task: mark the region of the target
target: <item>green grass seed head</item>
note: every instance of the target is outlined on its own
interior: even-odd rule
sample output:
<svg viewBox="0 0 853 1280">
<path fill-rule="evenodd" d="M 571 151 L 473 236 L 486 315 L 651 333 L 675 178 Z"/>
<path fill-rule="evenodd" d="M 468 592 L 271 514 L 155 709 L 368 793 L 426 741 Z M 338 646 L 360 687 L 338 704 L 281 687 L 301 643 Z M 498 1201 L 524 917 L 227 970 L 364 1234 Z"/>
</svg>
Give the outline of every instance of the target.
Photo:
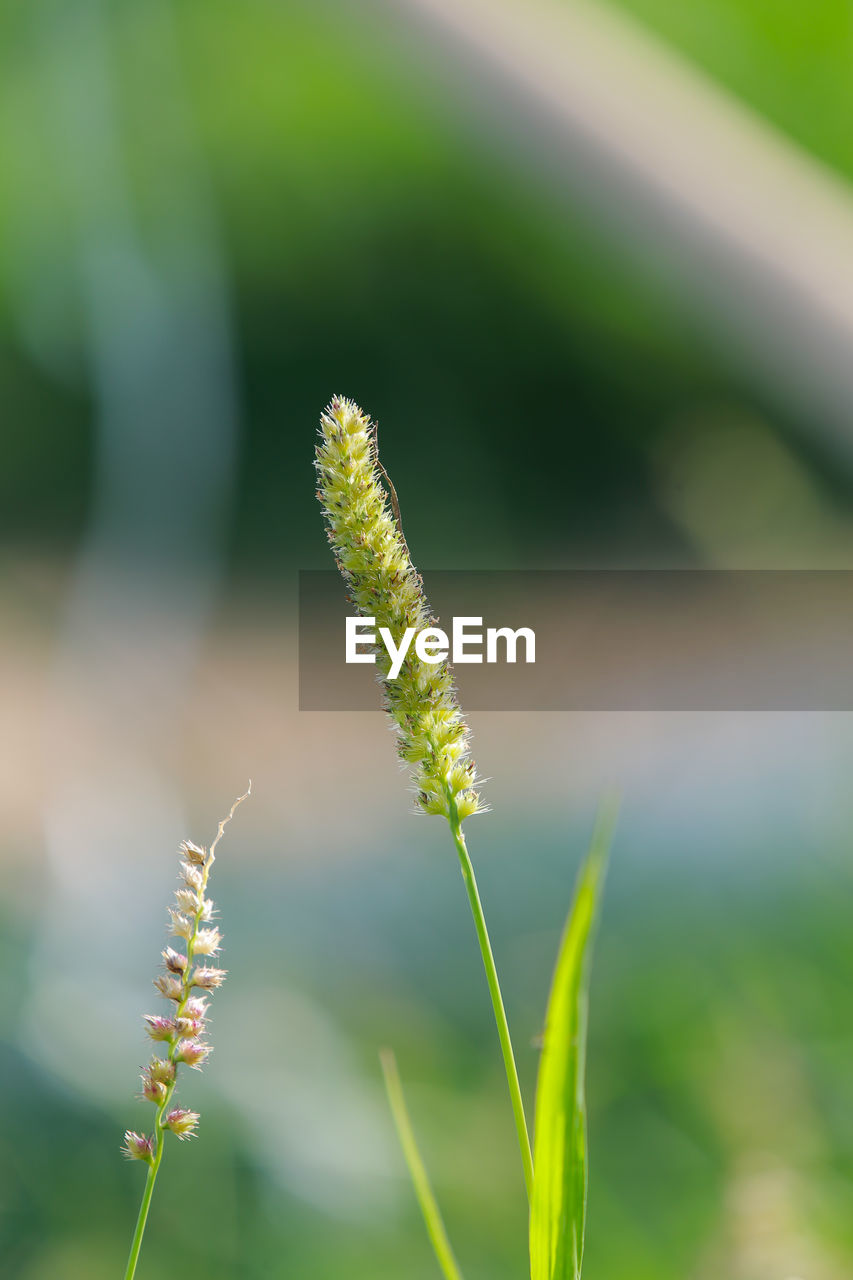
<svg viewBox="0 0 853 1280">
<path fill-rule="evenodd" d="M 326 519 L 329 538 L 351 602 L 359 614 L 376 618 L 376 628 L 386 627 L 398 645 L 408 627 L 420 631 L 436 624 L 424 593 L 422 581 L 412 563 L 402 529 L 391 508 L 378 455 L 375 424 L 350 400 L 336 396 L 322 415 L 316 458 L 319 497 Z M 470 733 L 462 715 L 448 661 L 432 665 L 419 659 L 411 646 L 396 680 L 389 679 L 390 659 L 385 646 L 377 646 L 376 657 L 385 707 L 397 727 L 399 758 L 412 769 L 419 809 L 459 821 L 483 808 L 475 786 L 476 772 L 469 748 Z"/>
</svg>

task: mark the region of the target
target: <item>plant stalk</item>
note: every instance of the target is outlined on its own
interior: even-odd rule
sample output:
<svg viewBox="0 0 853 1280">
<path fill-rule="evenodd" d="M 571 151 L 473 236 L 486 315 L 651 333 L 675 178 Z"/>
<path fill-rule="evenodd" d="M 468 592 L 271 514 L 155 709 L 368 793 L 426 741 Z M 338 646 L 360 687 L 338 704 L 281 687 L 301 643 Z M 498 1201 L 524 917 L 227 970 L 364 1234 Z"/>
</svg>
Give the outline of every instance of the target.
<svg viewBox="0 0 853 1280">
<path fill-rule="evenodd" d="M 390 1049 L 385 1049 L 379 1054 L 393 1118 L 428 1234 L 445 1280 L 463 1280 L 446 1232 L 445 1226 L 417 1145 L 406 1104 L 394 1054 Z"/>
<path fill-rule="evenodd" d="M 125 1280 L 133 1280 L 135 1274 L 156 1179 L 164 1148 L 162 1139 L 164 1135 L 160 1132 L 157 1152 L 149 1166 L 144 1190 L 131 1247 L 125 1276 Z"/>
<path fill-rule="evenodd" d="M 473 867 L 455 807 L 451 799 L 451 816 L 449 823 L 461 865 L 462 874 L 471 908 L 492 1002 L 501 1047 L 521 1156 L 528 1202 L 531 1198 L 533 1186 L 533 1162 L 529 1136 L 511 1038 L 494 958 Z"/>
</svg>

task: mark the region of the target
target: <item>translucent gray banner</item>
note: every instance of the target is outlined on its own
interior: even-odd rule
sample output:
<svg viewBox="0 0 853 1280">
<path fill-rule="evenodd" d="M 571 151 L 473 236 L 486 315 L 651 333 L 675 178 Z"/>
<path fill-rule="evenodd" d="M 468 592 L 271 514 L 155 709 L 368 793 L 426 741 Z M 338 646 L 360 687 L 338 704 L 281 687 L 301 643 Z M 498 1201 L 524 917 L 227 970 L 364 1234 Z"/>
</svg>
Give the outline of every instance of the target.
<svg viewBox="0 0 853 1280">
<path fill-rule="evenodd" d="M 525 644 L 519 643 L 516 663 L 504 661 L 505 644 L 498 642 L 498 663 L 452 664 L 466 710 L 664 710 L 853 710 L 853 571 L 818 571 L 571 570 L 565 571 L 437 571 L 424 573 L 425 588 L 438 624 L 451 634 L 454 617 L 481 618 L 484 641 L 487 628 L 531 628 L 535 634 L 535 663 L 524 662 Z M 345 663 L 345 618 L 353 613 L 337 572 L 301 571 L 299 585 L 299 705 L 302 710 L 371 710 L 380 707 L 375 666 Z"/>
</svg>

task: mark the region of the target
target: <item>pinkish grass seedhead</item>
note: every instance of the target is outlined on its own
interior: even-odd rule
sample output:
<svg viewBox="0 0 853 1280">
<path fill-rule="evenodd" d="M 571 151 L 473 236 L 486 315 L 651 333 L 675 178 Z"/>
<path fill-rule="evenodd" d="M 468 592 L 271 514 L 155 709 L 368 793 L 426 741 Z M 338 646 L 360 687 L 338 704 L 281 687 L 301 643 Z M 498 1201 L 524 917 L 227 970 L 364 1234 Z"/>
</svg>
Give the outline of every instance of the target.
<svg viewBox="0 0 853 1280">
<path fill-rule="evenodd" d="M 145 1030 L 152 1041 L 163 1046 L 162 1054 L 155 1054 L 142 1073 L 142 1098 L 156 1107 L 153 1131 L 150 1136 L 127 1130 L 122 1149 L 126 1157 L 147 1163 L 149 1171 L 125 1279 L 133 1280 L 155 1179 L 163 1153 L 165 1136 L 169 1131 L 182 1141 L 195 1134 L 200 1117 L 196 1112 L 172 1105 L 181 1065 L 200 1070 L 212 1051 L 205 1039 L 208 999 L 193 993 L 195 987 L 208 992 L 221 986 L 226 976 L 226 970 L 195 963 L 196 958 L 215 956 L 221 948 L 222 936 L 217 927 L 205 927 L 215 911 L 213 902 L 205 895 L 218 841 L 239 804 L 251 793 L 251 782 L 248 791 L 235 802 L 228 816 L 219 825 L 217 835 L 207 850 L 187 840 L 180 845 L 180 884 L 175 893 L 175 904 L 168 909 L 170 932 L 179 942 L 162 950 L 163 971 L 154 978 L 155 990 L 174 1007 L 168 1014 L 145 1014 Z"/>
<path fill-rule="evenodd" d="M 174 1059 L 176 1063 L 181 1063 L 200 1070 L 211 1053 L 211 1047 L 197 1040 L 181 1039 L 176 1046 Z"/>
<path fill-rule="evenodd" d="M 205 849 L 188 840 L 181 841 L 180 850 L 181 854 L 190 862 L 199 865 L 204 865 L 206 858 L 206 853 Z"/>
<path fill-rule="evenodd" d="M 164 1118 L 163 1127 L 170 1130 L 181 1140 L 185 1140 L 195 1135 L 200 1117 L 198 1113 L 181 1108 L 177 1108 L 170 1111 Z"/>
<path fill-rule="evenodd" d="M 125 1133 L 122 1153 L 129 1159 L 137 1159 L 142 1160 L 150 1164 L 153 1156 L 153 1138 L 129 1130 Z"/>
<path fill-rule="evenodd" d="M 163 961 L 166 968 L 170 973 L 181 975 L 185 972 L 187 964 L 187 957 L 182 953 L 177 951 L 168 946 L 162 953 Z"/>
<path fill-rule="evenodd" d="M 194 970 L 189 981 L 191 986 L 204 990 L 211 991 L 221 986 L 226 976 L 226 970 L 210 967 L 199 967 Z"/>
<path fill-rule="evenodd" d="M 176 1028 L 175 1020 L 170 1018 L 157 1015 L 145 1015 L 146 1030 L 152 1040 L 160 1042 L 172 1041 Z"/>
</svg>

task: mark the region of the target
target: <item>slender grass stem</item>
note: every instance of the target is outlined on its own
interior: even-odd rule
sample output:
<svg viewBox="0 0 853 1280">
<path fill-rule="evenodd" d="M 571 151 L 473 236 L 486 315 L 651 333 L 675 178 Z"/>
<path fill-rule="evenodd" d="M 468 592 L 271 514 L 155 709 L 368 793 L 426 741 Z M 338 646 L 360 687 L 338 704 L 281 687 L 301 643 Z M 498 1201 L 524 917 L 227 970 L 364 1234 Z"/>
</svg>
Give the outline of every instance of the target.
<svg viewBox="0 0 853 1280">
<path fill-rule="evenodd" d="M 532 1196 L 533 1182 L 533 1162 L 529 1135 L 510 1033 L 496 967 L 474 871 L 460 822 L 451 798 L 451 816 L 449 823 L 459 858 L 463 877 L 473 916 L 494 1011 L 507 1079 L 521 1156 L 528 1202 Z"/>
<path fill-rule="evenodd" d="M 157 1151 L 149 1167 L 126 1270 L 125 1275 L 125 1280 L 133 1280 L 135 1274 L 153 1193 L 154 1187 L 163 1153 L 164 1147 L 161 1133 Z"/>
<path fill-rule="evenodd" d="M 431 1187 L 426 1170 L 419 1152 L 406 1105 L 395 1056 L 390 1049 L 382 1049 L 380 1056 L 389 1102 L 399 1139 L 430 1240 L 440 1267 L 447 1280 L 463 1280 L 448 1238 L 440 1210 Z"/>
</svg>

